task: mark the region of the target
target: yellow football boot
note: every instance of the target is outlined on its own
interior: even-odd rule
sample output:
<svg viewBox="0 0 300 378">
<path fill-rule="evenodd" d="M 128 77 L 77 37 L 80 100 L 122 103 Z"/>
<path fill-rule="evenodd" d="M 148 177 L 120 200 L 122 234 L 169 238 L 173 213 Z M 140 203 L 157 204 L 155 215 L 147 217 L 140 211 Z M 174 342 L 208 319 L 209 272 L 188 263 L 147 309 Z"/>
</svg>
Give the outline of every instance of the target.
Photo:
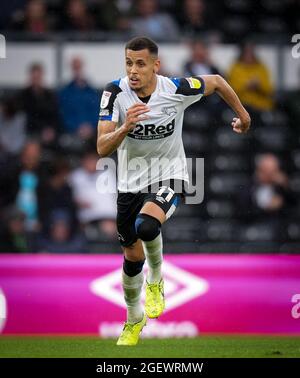
<svg viewBox="0 0 300 378">
<path fill-rule="evenodd" d="M 146 324 L 146 314 L 144 314 L 143 318 L 140 322 L 132 324 L 126 322 L 123 329 L 121 334 L 117 342 L 118 347 L 119 346 L 133 346 L 137 344 L 138 343 L 140 334 L 143 328 Z"/>
<path fill-rule="evenodd" d="M 160 316 L 162 314 L 165 307 L 164 290 L 164 282 L 162 278 L 159 283 L 151 283 L 146 282 L 146 290 L 145 309 L 146 313 L 149 318 L 156 318 Z"/>
</svg>

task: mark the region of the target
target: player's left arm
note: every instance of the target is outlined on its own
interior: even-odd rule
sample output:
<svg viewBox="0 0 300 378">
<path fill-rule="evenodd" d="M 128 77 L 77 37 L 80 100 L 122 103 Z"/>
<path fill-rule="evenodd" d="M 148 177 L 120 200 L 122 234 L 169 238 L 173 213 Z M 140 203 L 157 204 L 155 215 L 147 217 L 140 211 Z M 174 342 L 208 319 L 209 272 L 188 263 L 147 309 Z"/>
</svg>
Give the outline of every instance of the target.
<svg viewBox="0 0 300 378">
<path fill-rule="evenodd" d="M 216 93 L 232 108 L 235 113 L 236 113 L 237 117 L 233 118 L 232 125 L 234 131 L 238 133 L 246 133 L 249 128 L 251 123 L 251 119 L 249 114 L 242 104 L 232 87 L 228 84 L 226 80 L 219 75 L 203 75 L 201 77 L 205 83 L 205 87 L 204 96 L 207 96 Z"/>
</svg>

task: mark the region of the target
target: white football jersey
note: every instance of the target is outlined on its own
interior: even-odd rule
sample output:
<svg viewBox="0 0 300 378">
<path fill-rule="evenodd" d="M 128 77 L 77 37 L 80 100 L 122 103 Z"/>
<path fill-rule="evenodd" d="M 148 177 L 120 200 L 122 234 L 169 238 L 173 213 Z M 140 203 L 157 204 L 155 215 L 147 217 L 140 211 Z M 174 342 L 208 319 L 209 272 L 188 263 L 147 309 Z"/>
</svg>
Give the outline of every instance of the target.
<svg viewBox="0 0 300 378">
<path fill-rule="evenodd" d="M 150 110 L 147 114 L 148 119 L 137 124 L 134 130 L 129 133 L 118 148 L 118 191 L 123 192 L 136 192 L 153 184 L 165 180 L 176 179 L 189 182 L 185 153 L 182 138 L 182 131 L 184 110 L 203 96 L 204 92 L 204 82 L 201 77 L 179 78 L 170 78 L 157 75 L 157 85 L 147 104 Z M 127 110 L 136 103 L 143 103 L 129 85 L 128 77 L 126 77 L 108 84 L 102 94 L 99 119 L 115 121 L 119 128 L 125 121 Z"/>
</svg>

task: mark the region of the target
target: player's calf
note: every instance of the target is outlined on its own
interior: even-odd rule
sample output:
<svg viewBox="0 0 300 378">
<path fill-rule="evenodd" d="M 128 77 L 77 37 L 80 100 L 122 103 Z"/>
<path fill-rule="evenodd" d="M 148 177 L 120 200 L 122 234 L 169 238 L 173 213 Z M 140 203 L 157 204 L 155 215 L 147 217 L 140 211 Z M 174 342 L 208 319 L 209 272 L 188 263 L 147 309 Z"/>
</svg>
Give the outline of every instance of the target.
<svg viewBox="0 0 300 378">
<path fill-rule="evenodd" d="M 149 318 L 156 318 L 160 316 L 165 308 L 164 291 L 164 283 L 161 277 L 162 249 L 162 244 L 160 232 L 161 226 L 160 222 L 155 218 L 146 214 L 139 214 L 135 223 L 137 235 L 143 242 L 149 268 L 148 277 L 146 285 L 146 292 L 145 309 L 146 313 Z"/>
</svg>

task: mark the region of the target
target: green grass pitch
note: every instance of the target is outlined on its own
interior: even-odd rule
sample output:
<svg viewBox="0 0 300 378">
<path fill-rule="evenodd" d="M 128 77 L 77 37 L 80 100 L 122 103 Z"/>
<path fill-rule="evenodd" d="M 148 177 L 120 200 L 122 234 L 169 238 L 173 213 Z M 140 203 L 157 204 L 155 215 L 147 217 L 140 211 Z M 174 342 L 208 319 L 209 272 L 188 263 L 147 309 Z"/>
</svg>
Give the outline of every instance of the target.
<svg viewBox="0 0 300 378">
<path fill-rule="evenodd" d="M 138 345 L 134 347 L 117 347 L 114 339 L 104 339 L 93 337 L 38 337 L 0 336 L 0 357 L 31 357 L 35 358 L 44 357 L 62 357 L 105 358 L 176 358 L 244 357 L 246 358 L 259 357 L 278 357 L 282 358 L 287 357 L 300 357 L 300 337 L 293 337 L 221 336 L 204 336 L 196 338 L 164 339 L 141 339 Z"/>
</svg>

